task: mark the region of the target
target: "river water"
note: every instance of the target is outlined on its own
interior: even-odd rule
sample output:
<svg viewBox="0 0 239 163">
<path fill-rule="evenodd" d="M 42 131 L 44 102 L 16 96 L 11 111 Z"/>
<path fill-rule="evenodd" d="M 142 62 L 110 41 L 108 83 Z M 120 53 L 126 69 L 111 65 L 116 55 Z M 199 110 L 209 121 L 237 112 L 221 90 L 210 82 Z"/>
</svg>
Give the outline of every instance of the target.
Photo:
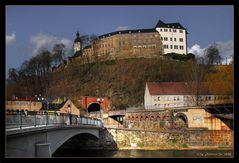
<svg viewBox="0 0 239 163">
<path fill-rule="evenodd" d="M 118 158 L 229 158 L 233 157 L 233 151 L 231 150 L 76 150 L 78 149 L 72 150 L 67 149 L 62 149 L 57 151 L 57 152 L 53 154 L 53 157 L 97 157 Z"/>
</svg>

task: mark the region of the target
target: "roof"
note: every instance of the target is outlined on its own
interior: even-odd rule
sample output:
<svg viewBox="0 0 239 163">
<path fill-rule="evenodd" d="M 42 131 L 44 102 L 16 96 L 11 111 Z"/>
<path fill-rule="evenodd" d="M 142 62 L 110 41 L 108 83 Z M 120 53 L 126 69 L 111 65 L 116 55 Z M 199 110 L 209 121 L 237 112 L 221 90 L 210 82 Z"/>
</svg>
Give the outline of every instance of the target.
<svg viewBox="0 0 239 163">
<path fill-rule="evenodd" d="M 148 85 L 149 93 L 152 95 L 186 95 L 195 94 L 197 86 L 195 82 L 147 82 L 146 84 Z M 202 83 L 200 86 L 200 90 L 199 94 L 204 95 L 210 95 L 208 94 L 215 95 L 223 95 L 226 94 L 218 90 L 211 92 L 209 90 L 208 83 Z"/>
<path fill-rule="evenodd" d="M 129 30 L 125 30 L 117 31 L 109 33 L 102 35 L 99 36 L 99 38 L 109 37 L 110 36 L 118 34 L 123 34 L 138 33 L 146 33 L 157 32 L 156 29 L 152 28 L 150 29 L 139 29 Z"/>
<path fill-rule="evenodd" d="M 173 23 L 164 23 L 163 21 L 159 20 L 155 27 L 155 28 L 158 27 L 172 28 L 183 29 L 188 30 L 182 26 L 179 22 Z"/>
</svg>

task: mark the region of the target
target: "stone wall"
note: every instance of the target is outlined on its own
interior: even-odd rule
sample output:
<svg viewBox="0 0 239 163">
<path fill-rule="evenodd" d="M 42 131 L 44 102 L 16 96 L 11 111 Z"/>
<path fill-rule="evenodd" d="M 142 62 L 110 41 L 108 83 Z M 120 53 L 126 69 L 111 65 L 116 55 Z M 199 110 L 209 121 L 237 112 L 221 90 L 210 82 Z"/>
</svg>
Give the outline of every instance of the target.
<svg viewBox="0 0 239 163">
<path fill-rule="evenodd" d="M 196 130 L 174 131 L 161 132 L 155 131 L 136 130 L 132 129 L 125 129 L 107 128 L 105 138 L 108 143 L 113 142 L 117 144 L 118 149 L 154 149 L 152 150 L 161 149 L 188 149 L 198 147 L 204 147 L 202 148 L 209 147 L 231 147 L 232 149 L 233 143 L 233 131 L 213 130 Z"/>
</svg>

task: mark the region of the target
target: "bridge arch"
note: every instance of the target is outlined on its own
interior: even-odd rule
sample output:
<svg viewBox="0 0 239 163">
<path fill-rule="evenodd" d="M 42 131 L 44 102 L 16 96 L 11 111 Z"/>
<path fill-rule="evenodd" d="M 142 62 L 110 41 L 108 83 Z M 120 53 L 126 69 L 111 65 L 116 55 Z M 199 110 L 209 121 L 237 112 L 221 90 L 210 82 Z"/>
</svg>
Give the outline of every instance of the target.
<svg viewBox="0 0 239 163">
<path fill-rule="evenodd" d="M 91 112 L 97 111 L 101 111 L 101 105 L 98 103 L 92 102 L 94 103 L 92 103 L 87 107 L 87 111 L 90 113 Z"/>
<path fill-rule="evenodd" d="M 75 130 L 77 129 L 73 129 L 71 130 L 66 130 L 65 129 L 64 134 L 60 134 L 62 135 L 58 140 L 55 136 L 55 134 L 51 133 L 53 134 L 48 134 L 49 136 L 49 140 L 51 143 L 51 148 L 50 146 L 51 151 L 51 155 L 52 154 L 59 148 L 68 140 L 73 137 L 77 135 L 84 134 L 89 134 L 94 136 L 99 139 L 99 130 L 97 129 L 83 129 Z M 58 134 L 59 136 L 59 133 Z"/>
</svg>

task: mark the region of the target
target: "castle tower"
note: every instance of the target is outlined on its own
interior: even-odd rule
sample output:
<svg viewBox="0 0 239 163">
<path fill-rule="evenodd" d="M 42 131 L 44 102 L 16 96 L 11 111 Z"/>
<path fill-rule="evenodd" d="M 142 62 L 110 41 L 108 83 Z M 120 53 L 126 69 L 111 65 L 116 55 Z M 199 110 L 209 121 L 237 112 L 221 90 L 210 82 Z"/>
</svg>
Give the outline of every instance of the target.
<svg viewBox="0 0 239 163">
<path fill-rule="evenodd" d="M 76 39 L 74 41 L 74 45 L 73 46 L 74 50 L 74 54 L 76 54 L 76 53 L 81 51 L 82 49 L 80 35 L 78 31 L 77 31 L 76 35 Z"/>
</svg>

